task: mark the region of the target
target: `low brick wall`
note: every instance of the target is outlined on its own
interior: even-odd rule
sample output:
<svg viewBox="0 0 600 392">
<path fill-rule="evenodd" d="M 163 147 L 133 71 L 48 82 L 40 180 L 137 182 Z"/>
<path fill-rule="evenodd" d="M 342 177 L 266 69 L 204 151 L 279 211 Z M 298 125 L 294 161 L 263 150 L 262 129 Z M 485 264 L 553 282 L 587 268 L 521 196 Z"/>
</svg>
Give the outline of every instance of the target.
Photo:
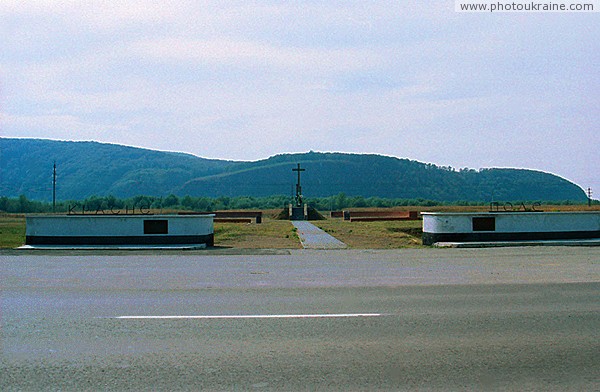
<svg viewBox="0 0 600 392">
<path fill-rule="evenodd" d="M 350 222 L 362 222 L 383 221 L 407 221 L 418 220 L 418 218 L 406 217 L 383 216 L 380 217 L 360 217 L 352 218 L 351 217 Z"/>
<path fill-rule="evenodd" d="M 388 220 L 419 220 L 419 215 L 417 211 L 386 211 L 384 210 L 370 211 L 343 211 L 343 216 L 345 220 L 356 221 L 365 221 Z"/>
<path fill-rule="evenodd" d="M 179 215 L 192 215 L 213 214 L 215 217 L 215 222 L 224 222 L 226 218 L 228 222 L 232 222 L 231 219 L 249 218 L 239 223 L 245 222 L 249 220 L 255 219 L 256 223 L 258 224 L 262 223 L 262 211 L 237 211 L 227 210 L 225 211 L 203 212 L 180 212 Z"/>
<path fill-rule="evenodd" d="M 252 219 L 250 218 L 214 218 L 214 222 L 223 223 L 252 223 Z"/>
</svg>

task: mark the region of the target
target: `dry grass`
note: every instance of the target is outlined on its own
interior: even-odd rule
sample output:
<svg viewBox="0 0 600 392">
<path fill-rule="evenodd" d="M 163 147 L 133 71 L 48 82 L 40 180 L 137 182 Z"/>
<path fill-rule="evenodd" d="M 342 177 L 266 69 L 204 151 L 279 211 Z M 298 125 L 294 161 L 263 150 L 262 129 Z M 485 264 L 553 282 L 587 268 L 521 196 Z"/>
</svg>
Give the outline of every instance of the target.
<svg viewBox="0 0 600 392">
<path fill-rule="evenodd" d="M 215 232 L 215 246 L 252 249 L 286 249 L 301 248 L 300 242 L 295 230 L 290 221 L 275 220 L 270 218 L 263 218 L 263 223 L 259 224 L 231 223 L 225 223 L 217 222 L 214 224 Z"/>
<path fill-rule="evenodd" d="M 0 214 L 0 248 L 14 248 L 23 245 L 25 241 L 25 216 L 22 214 Z"/>
<path fill-rule="evenodd" d="M 422 245 L 421 237 L 422 231 L 422 221 L 386 221 L 364 222 L 352 222 L 341 219 L 330 219 L 322 221 L 317 221 L 311 222 L 341 241 L 347 244 L 350 248 L 369 249 L 388 249 L 408 247 L 418 247 Z"/>
</svg>

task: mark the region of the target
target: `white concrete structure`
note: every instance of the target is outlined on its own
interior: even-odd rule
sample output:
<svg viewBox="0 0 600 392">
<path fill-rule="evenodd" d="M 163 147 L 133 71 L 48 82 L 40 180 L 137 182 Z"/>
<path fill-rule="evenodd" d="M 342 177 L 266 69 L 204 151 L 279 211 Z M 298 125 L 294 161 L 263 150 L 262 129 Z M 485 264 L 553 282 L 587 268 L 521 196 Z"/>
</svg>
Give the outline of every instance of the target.
<svg viewBox="0 0 600 392">
<path fill-rule="evenodd" d="M 423 224 L 423 244 L 430 245 L 439 242 L 507 241 L 528 240 L 557 240 L 580 239 L 600 239 L 600 212 L 507 212 L 461 213 L 422 212 Z"/>
<path fill-rule="evenodd" d="M 114 214 L 108 215 L 90 214 L 88 215 L 32 215 L 26 217 L 26 245 L 146 245 L 203 244 L 211 247 L 214 243 L 214 236 L 213 215 L 153 215 L 149 214 L 129 215 Z"/>
</svg>

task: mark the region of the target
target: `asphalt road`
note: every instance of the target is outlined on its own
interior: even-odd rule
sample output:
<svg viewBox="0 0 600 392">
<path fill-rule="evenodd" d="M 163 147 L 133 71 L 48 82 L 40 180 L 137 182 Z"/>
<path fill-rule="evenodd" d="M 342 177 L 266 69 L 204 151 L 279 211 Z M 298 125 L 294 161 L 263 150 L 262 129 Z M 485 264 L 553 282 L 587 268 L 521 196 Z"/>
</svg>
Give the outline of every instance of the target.
<svg viewBox="0 0 600 392">
<path fill-rule="evenodd" d="M 131 254 L 127 256 L 0 256 L 1 390 L 551 390 L 600 390 L 600 248 L 434 249 L 385 251 L 296 251 L 289 255 L 188 255 L 184 252 L 157 256 Z"/>
</svg>

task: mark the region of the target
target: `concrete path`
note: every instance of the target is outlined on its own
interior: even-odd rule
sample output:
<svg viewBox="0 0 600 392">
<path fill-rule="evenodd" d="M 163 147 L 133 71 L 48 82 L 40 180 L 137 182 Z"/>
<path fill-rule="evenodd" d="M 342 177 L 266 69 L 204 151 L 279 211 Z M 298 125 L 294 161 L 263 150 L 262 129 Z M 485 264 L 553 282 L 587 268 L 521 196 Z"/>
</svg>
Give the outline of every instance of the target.
<svg viewBox="0 0 600 392">
<path fill-rule="evenodd" d="M 302 244 L 305 249 L 343 249 L 348 248 L 346 244 L 333 237 L 311 223 L 306 221 L 292 221 L 292 223 L 296 228 Z"/>
</svg>

